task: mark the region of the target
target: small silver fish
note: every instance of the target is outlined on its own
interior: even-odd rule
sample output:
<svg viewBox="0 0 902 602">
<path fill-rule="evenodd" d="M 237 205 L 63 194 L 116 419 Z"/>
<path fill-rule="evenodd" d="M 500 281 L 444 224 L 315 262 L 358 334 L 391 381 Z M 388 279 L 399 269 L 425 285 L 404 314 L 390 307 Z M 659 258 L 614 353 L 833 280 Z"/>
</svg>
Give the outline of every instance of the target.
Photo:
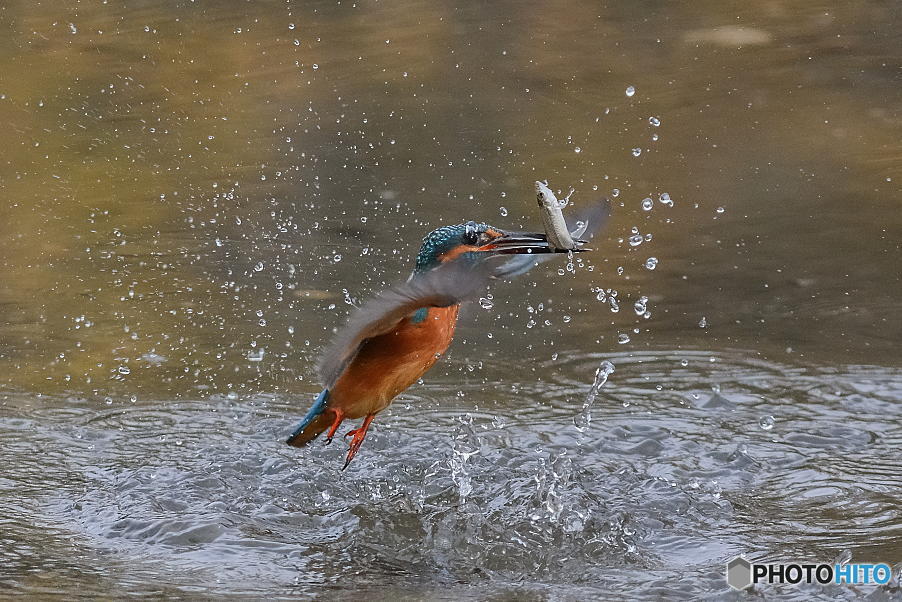
<svg viewBox="0 0 902 602">
<path fill-rule="evenodd" d="M 562 200 L 558 200 L 547 184 L 537 180 L 535 184 L 538 205 L 542 210 L 542 220 L 549 244 L 557 249 L 573 250 L 577 249 L 577 243 L 572 236 L 568 228 L 561 209 L 568 204 L 569 196 Z"/>
</svg>

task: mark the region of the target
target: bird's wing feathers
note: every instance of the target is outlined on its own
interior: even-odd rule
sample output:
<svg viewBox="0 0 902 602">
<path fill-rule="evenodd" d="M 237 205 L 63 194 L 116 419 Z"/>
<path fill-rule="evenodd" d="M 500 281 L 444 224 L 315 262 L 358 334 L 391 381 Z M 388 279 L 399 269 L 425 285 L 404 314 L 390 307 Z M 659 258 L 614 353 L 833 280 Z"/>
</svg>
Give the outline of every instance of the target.
<svg viewBox="0 0 902 602">
<path fill-rule="evenodd" d="M 606 223 L 611 211 L 611 202 L 605 198 L 565 216 L 568 229 L 574 239 L 589 241 Z M 498 278 L 509 279 L 526 273 L 538 264 L 555 258 L 555 254 L 530 255 L 526 254 L 511 255 L 504 263 L 499 264 L 496 268 L 494 276 Z"/>
<path fill-rule="evenodd" d="M 382 292 L 353 314 L 346 325 L 336 336 L 324 353 L 318 365 L 318 374 L 327 388 L 331 387 L 355 356 L 363 343 L 368 339 L 391 331 L 408 315 L 423 307 L 444 307 L 457 304 L 478 294 L 488 283 L 496 266 L 495 262 L 479 261 L 463 257 L 442 265 L 428 272 L 416 275 L 406 282 Z"/>
</svg>

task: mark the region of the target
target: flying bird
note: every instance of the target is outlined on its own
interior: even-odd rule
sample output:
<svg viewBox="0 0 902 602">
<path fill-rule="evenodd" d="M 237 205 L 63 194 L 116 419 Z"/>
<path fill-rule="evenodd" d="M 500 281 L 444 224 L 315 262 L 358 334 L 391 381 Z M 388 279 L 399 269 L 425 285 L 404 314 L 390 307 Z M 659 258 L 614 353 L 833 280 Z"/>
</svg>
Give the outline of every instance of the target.
<svg viewBox="0 0 902 602">
<path fill-rule="evenodd" d="M 325 387 L 287 441 L 290 446 L 303 447 L 326 430 L 326 442 L 330 443 L 344 420 L 364 418 L 362 425 L 346 433 L 351 439 L 344 467 L 348 466 L 358 451 L 374 418 L 399 394 L 420 378 L 445 352 L 452 340 L 461 303 L 477 296 L 495 278 L 508 278 L 524 273 L 540 262 L 568 250 L 551 247 L 544 233 L 508 232 L 484 223 L 471 222 L 438 228 L 426 236 L 417 255 L 413 272 L 406 282 L 382 292 L 356 312 L 323 353 L 316 369 Z M 605 200 L 590 206 L 567 224 L 582 245 L 601 227 L 609 213 L 609 203 Z M 588 250 L 580 246 L 572 251 Z"/>
</svg>

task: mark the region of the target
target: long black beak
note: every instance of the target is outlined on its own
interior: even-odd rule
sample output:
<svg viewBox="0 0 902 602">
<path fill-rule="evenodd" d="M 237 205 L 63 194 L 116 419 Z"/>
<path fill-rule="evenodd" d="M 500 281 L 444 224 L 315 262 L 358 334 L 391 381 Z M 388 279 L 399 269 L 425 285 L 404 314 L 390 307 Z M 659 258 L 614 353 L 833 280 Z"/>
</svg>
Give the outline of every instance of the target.
<svg viewBox="0 0 902 602">
<path fill-rule="evenodd" d="M 518 232 L 505 232 L 502 236 L 483 246 L 478 250 L 491 252 L 497 254 L 526 254 L 549 253 L 567 253 L 567 249 L 555 249 L 549 245 L 546 234 L 542 233 Z M 577 251 L 587 250 L 581 248 L 572 250 Z"/>
</svg>

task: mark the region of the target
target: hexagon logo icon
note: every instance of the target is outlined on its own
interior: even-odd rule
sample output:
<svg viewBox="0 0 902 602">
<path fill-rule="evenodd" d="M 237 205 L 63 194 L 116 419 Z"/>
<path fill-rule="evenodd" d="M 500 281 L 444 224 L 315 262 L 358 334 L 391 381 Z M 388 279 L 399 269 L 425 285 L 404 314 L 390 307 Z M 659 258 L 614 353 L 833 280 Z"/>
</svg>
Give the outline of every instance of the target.
<svg viewBox="0 0 902 602">
<path fill-rule="evenodd" d="M 752 583 L 752 566 L 750 562 L 741 556 L 737 556 L 731 560 L 726 565 L 726 581 L 731 588 L 738 590 L 742 590 L 748 588 Z"/>
</svg>

